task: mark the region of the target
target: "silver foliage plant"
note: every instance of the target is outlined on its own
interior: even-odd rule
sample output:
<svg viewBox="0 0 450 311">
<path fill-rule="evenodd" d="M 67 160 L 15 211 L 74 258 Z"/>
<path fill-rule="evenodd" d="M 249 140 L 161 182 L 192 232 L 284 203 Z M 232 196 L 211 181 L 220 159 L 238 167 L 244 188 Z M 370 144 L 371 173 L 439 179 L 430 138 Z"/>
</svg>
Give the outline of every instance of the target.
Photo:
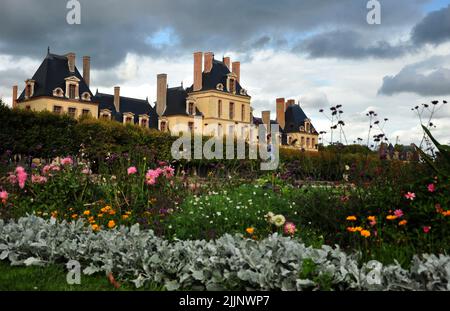
<svg viewBox="0 0 450 311">
<path fill-rule="evenodd" d="M 261 241 L 248 240 L 239 235 L 234 236 L 226 235 L 214 241 L 192 240 L 170 242 L 154 235 L 151 230 L 140 230 L 138 225 L 95 233 L 81 221 L 69 223 L 43 219 L 35 216 L 30 216 L 6 223 L 0 219 L 0 260 L 9 260 L 13 266 L 24 265 L 40 265 L 64 263 L 70 260 L 78 260 L 82 265 L 86 275 L 102 272 L 107 273 L 112 272 L 119 278 L 132 281 L 139 288 L 147 282 L 162 284 L 169 290 L 295 290 L 319 290 L 324 288 L 323 280 L 326 279 L 328 288 L 335 290 L 450 290 L 450 257 L 430 255 L 416 256 L 413 260 L 410 270 L 405 270 L 399 264 L 383 266 L 379 261 L 371 261 L 362 265 L 358 264 L 357 255 L 348 255 L 337 247 L 323 246 L 319 249 L 308 247 L 296 240 L 275 234 Z M 303 271 L 305 262 L 313 263 L 305 279 Z"/>
</svg>

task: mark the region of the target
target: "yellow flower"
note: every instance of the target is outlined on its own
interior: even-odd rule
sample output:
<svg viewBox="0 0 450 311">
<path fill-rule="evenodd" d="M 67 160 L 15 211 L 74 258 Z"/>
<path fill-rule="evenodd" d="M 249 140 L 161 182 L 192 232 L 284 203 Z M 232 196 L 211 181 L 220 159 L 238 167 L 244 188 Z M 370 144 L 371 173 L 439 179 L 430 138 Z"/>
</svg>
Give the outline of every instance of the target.
<svg viewBox="0 0 450 311">
<path fill-rule="evenodd" d="M 361 232 L 362 230 L 363 232 L 363 228 L 361 227 L 355 227 L 355 231 Z"/>
<path fill-rule="evenodd" d="M 393 215 L 389 215 L 385 218 L 388 220 L 393 220 L 397 219 L 397 216 Z"/>
<path fill-rule="evenodd" d="M 250 227 L 246 229 L 246 232 L 251 235 L 254 233 L 255 229 L 252 227 Z"/>
<path fill-rule="evenodd" d="M 94 224 L 90 227 L 95 231 L 99 231 L 100 229 L 99 225 L 95 224 Z"/>
<path fill-rule="evenodd" d="M 133 213 L 131 211 L 127 211 L 126 213 L 127 215 L 131 215 Z"/>
<path fill-rule="evenodd" d="M 101 211 L 103 213 L 105 213 L 112 209 L 111 206 L 106 206 L 102 208 Z"/>
<path fill-rule="evenodd" d="M 367 230 L 363 230 L 360 232 L 361 236 L 362 236 L 366 238 L 370 237 L 371 234 L 370 231 Z"/>
<path fill-rule="evenodd" d="M 108 223 L 108 227 L 110 228 L 114 228 L 116 225 L 114 221 L 115 220 L 110 220 Z"/>
<path fill-rule="evenodd" d="M 79 217 L 78 216 L 77 214 L 73 214 L 71 217 L 73 218 L 71 219 L 75 219 Z"/>
<path fill-rule="evenodd" d="M 130 216 L 128 215 L 124 214 L 126 215 L 122 215 L 122 219 L 125 220 Z"/>
<path fill-rule="evenodd" d="M 90 211 L 88 210 L 87 210 L 83 212 L 83 215 L 88 216 L 90 215 Z"/>
<path fill-rule="evenodd" d="M 356 221 L 357 220 L 356 216 L 349 216 L 345 219 L 348 221 Z"/>
<path fill-rule="evenodd" d="M 403 220 L 398 223 L 399 226 L 403 226 L 407 224 L 407 220 Z"/>
<path fill-rule="evenodd" d="M 375 222 L 376 221 L 376 217 L 374 216 L 370 216 L 366 218 L 371 222 Z"/>
</svg>

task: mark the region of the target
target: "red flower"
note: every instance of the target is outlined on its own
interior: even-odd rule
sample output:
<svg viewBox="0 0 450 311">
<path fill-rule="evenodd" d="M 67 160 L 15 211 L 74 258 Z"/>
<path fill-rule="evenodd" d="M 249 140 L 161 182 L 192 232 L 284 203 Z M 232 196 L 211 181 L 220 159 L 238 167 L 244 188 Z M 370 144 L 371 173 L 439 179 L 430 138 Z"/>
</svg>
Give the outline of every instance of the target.
<svg viewBox="0 0 450 311">
<path fill-rule="evenodd" d="M 434 183 L 430 184 L 429 184 L 427 188 L 428 188 L 428 191 L 432 193 L 436 191 L 436 188 Z"/>
<path fill-rule="evenodd" d="M 423 228 L 423 232 L 426 234 L 428 234 L 431 229 L 431 226 L 424 226 Z"/>
</svg>

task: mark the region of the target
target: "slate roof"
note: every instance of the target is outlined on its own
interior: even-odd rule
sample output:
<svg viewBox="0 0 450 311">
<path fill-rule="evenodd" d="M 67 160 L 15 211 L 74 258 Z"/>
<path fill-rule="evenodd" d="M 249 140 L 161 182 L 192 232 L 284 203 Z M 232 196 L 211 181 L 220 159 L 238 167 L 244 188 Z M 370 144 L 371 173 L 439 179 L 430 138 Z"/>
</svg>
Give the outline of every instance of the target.
<svg viewBox="0 0 450 311">
<path fill-rule="evenodd" d="M 167 90 L 167 100 L 166 109 L 162 116 L 184 115 L 188 115 L 186 108 L 186 102 L 188 95 L 188 91 L 181 86 L 177 87 L 169 88 Z M 196 116 L 202 116 L 202 114 L 196 107 Z"/>
<path fill-rule="evenodd" d="M 305 125 L 305 120 L 308 119 L 302 108 L 298 105 L 294 104 L 295 105 L 291 105 L 286 109 L 285 116 L 285 128 L 282 130 L 286 133 L 292 133 L 299 132 L 300 127 Z M 311 124 L 311 132 L 314 134 L 318 134 L 314 127 Z"/>
<path fill-rule="evenodd" d="M 154 109 L 148 101 L 149 100 L 144 100 L 126 97 L 120 96 L 120 112 L 117 112 L 114 105 L 114 95 L 99 93 L 98 94 L 98 90 L 95 95 L 93 100 L 99 103 L 99 112 L 104 109 L 107 109 L 111 111 L 113 119 L 123 123 L 123 114 L 129 112 L 134 113 L 134 122 L 137 123 L 139 122 L 139 116 L 144 114 L 149 116 L 150 128 L 158 128 L 158 118 L 155 107 Z"/>
<path fill-rule="evenodd" d="M 93 98 L 93 95 L 76 67 L 74 72 L 70 72 L 67 57 L 48 53 L 46 57 L 32 78 L 35 82 L 33 97 L 44 96 L 49 96 L 53 97 L 53 90 L 59 87 L 65 92 L 66 90 L 66 81 L 65 79 L 71 76 L 75 76 L 80 80 L 79 87 L 80 102 L 81 100 L 81 96 L 84 92 L 88 92 Z M 25 89 L 24 89 L 18 99 L 18 101 L 23 101 L 25 98 Z"/>
<path fill-rule="evenodd" d="M 213 65 L 211 71 L 207 73 L 203 72 L 202 77 L 202 87 L 201 91 L 210 90 L 217 90 L 217 84 L 222 83 L 224 87 L 223 92 L 230 92 L 227 88 L 227 75 L 231 73 L 227 66 L 221 61 L 213 59 Z M 236 81 L 236 95 L 244 96 L 249 97 L 248 95 L 240 95 L 240 90 L 244 88 Z M 187 89 L 188 94 L 193 91 L 193 85 Z"/>
</svg>

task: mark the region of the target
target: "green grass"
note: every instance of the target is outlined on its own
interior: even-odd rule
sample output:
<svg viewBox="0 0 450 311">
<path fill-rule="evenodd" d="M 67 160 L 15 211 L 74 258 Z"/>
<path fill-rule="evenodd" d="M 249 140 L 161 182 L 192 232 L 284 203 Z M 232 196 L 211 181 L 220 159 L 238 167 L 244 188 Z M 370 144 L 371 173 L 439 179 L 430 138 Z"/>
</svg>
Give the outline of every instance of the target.
<svg viewBox="0 0 450 311">
<path fill-rule="evenodd" d="M 81 285 L 69 285 L 66 281 L 66 272 L 63 266 L 54 265 L 43 267 L 22 267 L 10 266 L 8 262 L 0 261 L 0 291 L 127 291 L 136 290 L 134 284 L 119 282 L 121 285 L 119 289 L 114 288 L 108 281 L 106 276 L 101 274 L 97 274 L 93 276 L 89 276 L 81 275 Z M 160 291 L 164 289 L 161 286 L 149 285 L 138 290 Z"/>
</svg>

